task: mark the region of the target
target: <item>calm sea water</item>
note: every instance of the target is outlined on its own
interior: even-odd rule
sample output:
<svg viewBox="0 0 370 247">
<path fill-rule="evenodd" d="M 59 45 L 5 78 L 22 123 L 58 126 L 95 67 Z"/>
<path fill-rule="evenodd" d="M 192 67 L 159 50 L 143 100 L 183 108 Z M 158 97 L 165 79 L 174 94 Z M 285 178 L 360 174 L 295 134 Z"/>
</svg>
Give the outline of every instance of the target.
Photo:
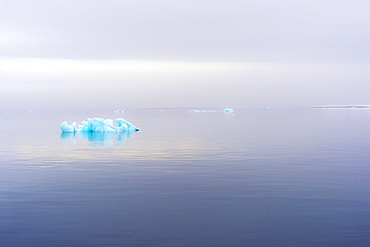
<svg viewBox="0 0 370 247">
<path fill-rule="evenodd" d="M 243 108 L 227 114 L 215 108 L 216 112 L 189 112 L 190 109 L 132 109 L 118 115 L 111 110 L 35 112 L 24 111 L 1 113 L 0 118 L 0 246 L 262 246 L 370 246 L 370 109 L 341 109 L 273 108 L 266 110 L 259 108 Z M 88 117 L 125 118 L 142 130 L 133 134 L 60 134 L 59 125 L 63 120 L 80 122 Z"/>
</svg>

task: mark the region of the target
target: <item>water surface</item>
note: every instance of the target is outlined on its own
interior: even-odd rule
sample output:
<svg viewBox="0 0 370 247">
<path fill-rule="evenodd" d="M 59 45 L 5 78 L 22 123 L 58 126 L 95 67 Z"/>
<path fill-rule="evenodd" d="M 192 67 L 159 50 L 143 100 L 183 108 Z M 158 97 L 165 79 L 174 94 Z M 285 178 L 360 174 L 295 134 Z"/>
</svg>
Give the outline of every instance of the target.
<svg viewBox="0 0 370 247">
<path fill-rule="evenodd" d="M 370 246 L 370 167 L 370 109 L 240 108 L 228 113 L 213 107 L 214 112 L 189 112 L 190 109 L 130 109 L 123 113 L 115 113 L 111 110 L 79 110 L 44 112 L 15 111 L 1 114 L 0 143 L 0 246 Z M 88 117 L 124 118 L 141 129 L 138 133 L 107 134 L 61 134 L 59 124 L 63 121 L 82 121 Z"/>
</svg>

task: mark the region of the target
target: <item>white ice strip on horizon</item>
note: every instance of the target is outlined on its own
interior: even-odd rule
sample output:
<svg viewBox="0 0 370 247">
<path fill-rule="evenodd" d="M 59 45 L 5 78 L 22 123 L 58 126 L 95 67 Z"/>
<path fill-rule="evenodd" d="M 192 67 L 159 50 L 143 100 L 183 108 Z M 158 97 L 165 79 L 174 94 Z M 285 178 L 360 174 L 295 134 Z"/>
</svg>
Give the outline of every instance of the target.
<svg viewBox="0 0 370 247">
<path fill-rule="evenodd" d="M 122 118 L 119 118 L 114 121 L 117 123 L 117 127 L 113 125 L 113 120 L 111 119 L 96 118 L 98 117 L 94 118 L 88 118 L 88 120 L 87 121 L 83 121 L 77 126 L 75 121 L 71 124 L 69 124 L 65 121 L 61 123 L 60 128 L 61 129 L 63 133 L 84 132 L 110 132 L 133 131 L 139 131 L 139 129 L 138 128 Z"/>
<path fill-rule="evenodd" d="M 365 109 L 370 108 L 370 105 L 321 105 L 317 106 L 313 106 L 310 108 L 343 108 L 348 109 L 346 108 L 350 109 L 354 108 L 359 109 L 357 108 L 361 109 Z"/>
</svg>

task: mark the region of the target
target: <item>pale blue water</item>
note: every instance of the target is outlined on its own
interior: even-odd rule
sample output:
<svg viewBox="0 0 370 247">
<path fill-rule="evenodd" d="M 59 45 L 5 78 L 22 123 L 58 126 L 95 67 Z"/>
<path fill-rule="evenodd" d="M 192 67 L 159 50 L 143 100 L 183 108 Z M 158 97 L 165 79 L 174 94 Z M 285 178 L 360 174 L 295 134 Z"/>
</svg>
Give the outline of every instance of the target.
<svg viewBox="0 0 370 247">
<path fill-rule="evenodd" d="M 370 246 L 370 109 L 312 109 L 308 108 L 280 109 L 243 108 L 230 113 L 216 112 L 192 113 L 187 109 L 132 109 L 118 115 L 111 110 L 104 110 L 37 112 L 19 111 L 0 115 L 0 246 L 252 246 Z M 88 117 L 125 118 L 142 130 L 132 135 L 101 134 L 77 135 L 60 134 L 59 125 L 63 120 L 81 122 Z"/>
</svg>

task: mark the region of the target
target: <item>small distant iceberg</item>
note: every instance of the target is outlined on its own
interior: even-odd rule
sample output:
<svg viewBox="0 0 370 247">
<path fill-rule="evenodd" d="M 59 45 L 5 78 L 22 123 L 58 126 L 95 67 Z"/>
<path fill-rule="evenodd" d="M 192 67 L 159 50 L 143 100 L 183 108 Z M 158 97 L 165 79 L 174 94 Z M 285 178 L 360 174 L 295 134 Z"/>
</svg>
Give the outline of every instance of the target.
<svg viewBox="0 0 370 247">
<path fill-rule="evenodd" d="M 69 124 L 65 121 L 61 123 L 60 128 L 63 133 L 86 132 L 113 132 L 134 131 L 139 131 L 139 129 L 135 126 L 122 118 L 119 118 L 114 121 L 118 124 L 115 127 L 112 119 L 106 119 L 100 118 L 94 117 L 96 118 L 88 118 L 87 121 L 83 121 L 77 126 L 76 122 Z"/>
<path fill-rule="evenodd" d="M 113 111 L 116 113 L 122 113 L 127 111 L 125 110 L 117 109 Z"/>
<path fill-rule="evenodd" d="M 234 110 L 230 108 L 226 108 L 225 107 L 224 112 L 233 112 Z"/>
</svg>

